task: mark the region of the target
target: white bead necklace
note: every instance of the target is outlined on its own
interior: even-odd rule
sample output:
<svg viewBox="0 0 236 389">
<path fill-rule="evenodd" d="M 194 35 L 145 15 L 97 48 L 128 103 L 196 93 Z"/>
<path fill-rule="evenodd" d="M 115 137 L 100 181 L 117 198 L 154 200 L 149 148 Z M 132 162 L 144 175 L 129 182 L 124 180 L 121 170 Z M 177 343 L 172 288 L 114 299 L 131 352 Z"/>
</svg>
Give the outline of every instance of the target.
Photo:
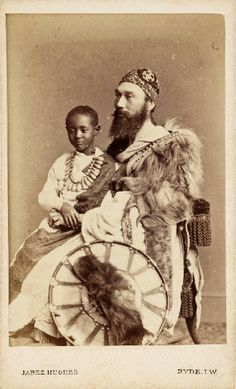
<svg viewBox="0 0 236 389">
<path fill-rule="evenodd" d="M 82 178 L 76 179 L 73 174 L 75 155 L 76 157 L 76 152 L 73 152 L 67 157 L 66 162 L 65 175 L 63 179 L 64 183 L 62 191 L 66 188 L 68 191 L 77 192 L 81 189 L 86 190 L 91 186 L 99 175 L 101 170 L 101 168 L 104 162 L 104 156 L 96 156 L 94 155 L 92 160 L 90 164 L 85 168 L 84 175 Z"/>
</svg>

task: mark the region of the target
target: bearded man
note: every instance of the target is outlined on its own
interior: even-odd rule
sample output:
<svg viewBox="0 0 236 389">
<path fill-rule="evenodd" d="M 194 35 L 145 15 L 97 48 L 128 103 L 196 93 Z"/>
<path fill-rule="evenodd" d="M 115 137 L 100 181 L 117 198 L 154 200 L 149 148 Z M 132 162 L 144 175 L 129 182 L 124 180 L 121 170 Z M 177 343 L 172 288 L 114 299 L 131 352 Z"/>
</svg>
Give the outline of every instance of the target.
<svg viewBox="0 0 236 389">
<path fill-rule="evenodd" d="M 83 217 L 81 233 L 47 255 L 38 263 L 23 284 L 21 296 L 10 308 L 11 331 L 15 331 L 33 319 L 37 322 L 38 327 L 55 338 L 56 332 L 45 311 L 47 300 L 49 282 L 58 263 L 67 254 L 83 243 L 90 243 L 97 240 L 123 242 L 148 255 L 160 271 L 165 282 L 169 300 L 161 335 L 155 336 L 155 326 L 149 326 L 153 309 L 156 310 L 155 303 L 144 303 L 144 297 L 136 286 L 132 289 L 127 284 L 129 278 L 132 283 L 132 275 L 124 281 L 122 273 L 116 274 L 116 269 L 105 262 L 99 265 L 99 258 L 86 256 L 74 266 L 74 271 L 87 288 L 88 295 L 94 299 L 98 298 L 111 327 L 113 344 L 169 344 L 182 308 L 181 301 L 184 295 L 182 289 L 186 276 L 188 284 L 194 287 L 194 294 L 189 296 L 195 310 L 196 326 L 199 326 L 201 291 L 203 283 L 202 274 L 196 251 L 192 249 L 188 229 L 188 223 L 192 217 L 194 200 L 199 197 L 199 189 L 202 178 L 200 152 L 201 144 L 193 131 L 179 128 L 172 119 L 164 127 L 154 124 L 153 113 L 160 90 L 157 74 L 148 69 L 137 69 L 129 72 L 122 78 L 116 90 L 114 118 L 109 133 L 114 138 L 107 151 L 121 165 L 111 183 L 111 189 L 104 198 L 100 207 L 87 211 Z M 21 304 L 27 301 L 27 309 L 23 310 Z M 117 266 L 122 259 L 117 254 Z M 145 267 L 137 271 L 141 276 Z M 29 293 L 33 287 L 35 296 Z M 140 295 L 138 307 L 136 295 Z"/>
<path fill-rule="evenodd" d="M 169 290 L 169 310 L 165 327 L 157 343 L 169 343 L 173 334 L 175 325 L 179 316 L 187 317 L 193 315 L 185 310 L 183 301 L 185 297 L 183 290 L 183 284 L 187 278 L 187 284 L 193 287 L 195 296 L 190 297 L 192 306 L 191 310 L 195 309 L 195 326 L 199 326 L 201 308 L 200 304 L 203 281 L 203 276 L 197 254 L 195 243 L 189 234 L 188 224 L 193 216 L 194 201 L 199 197 L 199 190 L 202 179 L 202 172 L 200 154 L 201 143 L 193 131 L 185 129 L 180 129 L 173 120 L 169 120 L 164 127 L 157 125 L 152 117 L 160 91 L 160 85 L 156 74 L 151 69 L 137 69 L 129 72 L 122 78 L 115 92 L 115 108 L 114 117 L 110 131 L 113 141 L 109 146 L 107 152 L 121 164 L 117 177 L 113 182 L 114 192 L 121 190 L 129 190 L 132 194 L 124 209 L 124 214 L 129 209 L 137 207 L 139 215 L 138 220 L 143 229 L 145 252 L 153 258 L 163 275 Z M 132 244 L 140 245 L 140 237 L 135 230 L 132 236 L 129 240 L 123 231 L 123 239 Z M 103 224 L 103 216 L 97 223 Z"/>
<path fill-rule="evenodd" d="M 132 71 L 123 77 L 115 92 L 115 111 L 113 115 L 114 117 L 110 130 L 110 134 L 113 138 L 113 141 L 108 148 L 110 154 L 116 157 L 117 153 L 124 149 L 129 145 L 133 143 L 144 124 L 146 127 L 151 125 L 155 126 L 155 122 L 153 118 L 153 112 L 155 108 L 155 104 L 154 102 L 160 93 L 160 89 L 158 81 L 154 73 L 146 69 L 141 69 L 136 71 Z M 142 133 L 145 131 L 142 128 Z"/>
</svg>

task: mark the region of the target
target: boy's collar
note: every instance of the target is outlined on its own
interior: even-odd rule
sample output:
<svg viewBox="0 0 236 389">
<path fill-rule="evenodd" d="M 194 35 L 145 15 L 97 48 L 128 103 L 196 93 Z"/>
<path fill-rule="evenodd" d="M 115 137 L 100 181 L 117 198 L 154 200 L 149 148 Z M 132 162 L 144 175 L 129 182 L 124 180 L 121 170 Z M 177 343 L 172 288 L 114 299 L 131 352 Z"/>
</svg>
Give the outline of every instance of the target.
<svg viewBox="0 0 236 389">
<path fill-rule="evenodd" d="M 75 151 L 76 156 L 84 158 L 88 158 L 88 159 L 94 156 L 97 156 L 95 157 L 102 155 L 103 153 L 104 152 L 97 147 L 94 148 L 94 153 L 90 155 L 87 155 L 83 153 L 76 150 Z"/>
</svg>

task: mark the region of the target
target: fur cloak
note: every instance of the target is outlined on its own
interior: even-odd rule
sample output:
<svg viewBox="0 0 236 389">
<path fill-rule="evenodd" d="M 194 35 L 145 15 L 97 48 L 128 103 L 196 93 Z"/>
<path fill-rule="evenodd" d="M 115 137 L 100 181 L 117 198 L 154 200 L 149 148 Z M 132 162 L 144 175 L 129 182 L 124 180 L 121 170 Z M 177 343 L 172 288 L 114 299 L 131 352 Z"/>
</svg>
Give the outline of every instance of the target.
<svg viewBox="0 0 236 389">
<path fill-rule="evenodd" d="M 186 129 L 182 129 L 176 124 L 174 120 L 169 120 L 166 124 L 165 128 L 168 132 L 166 136 L 162 136 L 150 142 L 144 141 L 136 142 L 135 147 L 131 145 L 124 151 L 117 155 L 117 159 L 123 162 L 122 166 L 115 179 L 116 183 L 113 187 L 122 187 L 131 191 L 140 213 L 140 219 L 144 228 L 147 254 L 154 259 L 164 278 L 168 286 L 171 310 L 173 297 L 172 283 L 174 255 L 171 245 L 171 226 L 176 225 L 180 222 L 190 220 L 192 216 L 192 205 L 194 200 L 199 197 L 199 189 L 202 182 L 202 168 L 200 154 L 201 144 L 197 136 L 192 130 Z M 188 251 L 187 246 L 186 255 Z"/>
</svg>

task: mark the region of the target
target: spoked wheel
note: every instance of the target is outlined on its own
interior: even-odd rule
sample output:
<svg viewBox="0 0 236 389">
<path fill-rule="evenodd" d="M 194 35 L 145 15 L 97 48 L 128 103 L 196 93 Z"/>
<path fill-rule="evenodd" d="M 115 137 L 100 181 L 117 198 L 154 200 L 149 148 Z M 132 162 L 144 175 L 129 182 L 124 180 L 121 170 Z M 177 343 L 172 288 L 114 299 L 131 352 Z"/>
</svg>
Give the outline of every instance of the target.
<svg viewBox="0 0 236 389">
<path fill-rule="evenodd" d="M 75 346 L 90 345 L 114 345 L 110 331 L 111 324 L 107 319 L 101 306 L 96 298 L 91 298 L 85 285 L 76 275 L 74 271 L 74 264 L 82 257 L 93 254 L 101 263 L 109 263 L 115 267 L 129 283 L 134 291 L 136 308 L 140 313 L 144 327 L 152 336 L 156 338 L 162 330 L 166 320 L 166 316 L 168 308 L 168 296 L 167 287 L 159 270 L 153 260 L 141 251 L 128 244 L 121 242 L 94 241 L 89 244 L 84 244 L 73 250 L 60 262 L 55 271 L 52 278 L 49 289 L 49 299 L 51 312 L 58 330 L 62 335 L 70 344 Z"/>
</svg>

